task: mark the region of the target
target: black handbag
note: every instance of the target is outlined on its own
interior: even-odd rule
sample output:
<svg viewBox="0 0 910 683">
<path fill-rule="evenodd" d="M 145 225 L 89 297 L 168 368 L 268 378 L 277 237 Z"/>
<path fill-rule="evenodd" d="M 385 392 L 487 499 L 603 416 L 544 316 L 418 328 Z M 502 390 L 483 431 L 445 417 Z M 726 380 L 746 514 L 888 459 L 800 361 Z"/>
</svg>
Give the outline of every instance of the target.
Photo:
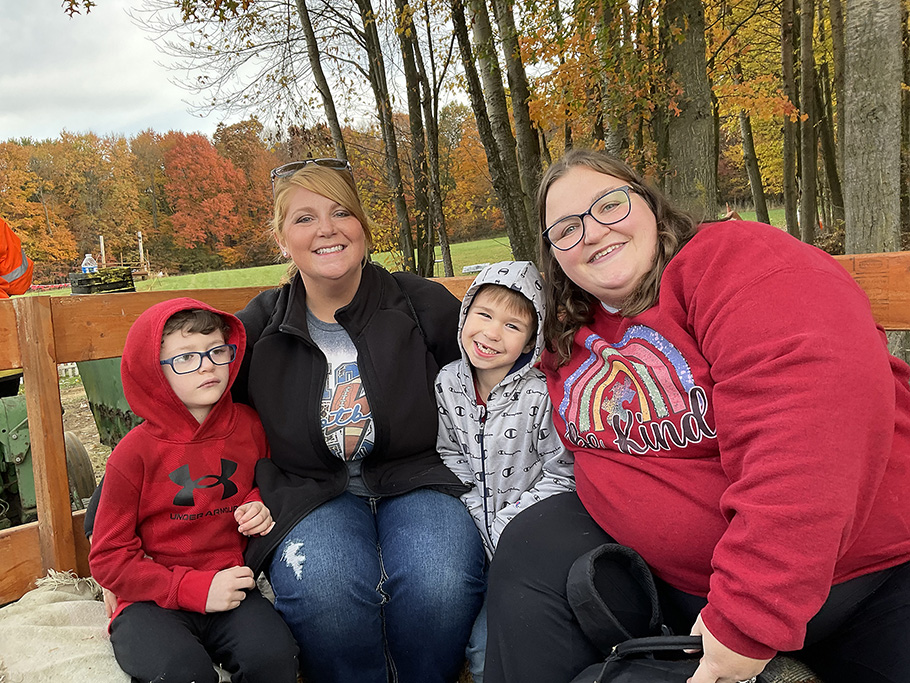
<svg viewBox="0 0 910 683">
<path fill-rule="evenodd" d="M 588 667 L 573 679 L 571 683 L 685 683 L 695 672 L 698 666 L 702 643 L 701 636 L 652 636 L 627 640 L 617 645 L 605 661 Z M 698 650 L 695 654 L 684 652 L 687 650 Z"/>
<path fill-rule="evenodd" d="M 571 567 L 567 582 L 567 595 L 570 606 L 587 638 L 606 655 L 605 661 L 590 666 L 573 679 L 571 683 L 684 683 L 697 670 L 703 642 L 700 636 L 675 636 L 663 622 L 653 575 L 644 560 L 633 549 L 609 542 L 581 556 Z M 608 606 L 602 596 L 602 590 L 612 596 Z"/>
</svg>

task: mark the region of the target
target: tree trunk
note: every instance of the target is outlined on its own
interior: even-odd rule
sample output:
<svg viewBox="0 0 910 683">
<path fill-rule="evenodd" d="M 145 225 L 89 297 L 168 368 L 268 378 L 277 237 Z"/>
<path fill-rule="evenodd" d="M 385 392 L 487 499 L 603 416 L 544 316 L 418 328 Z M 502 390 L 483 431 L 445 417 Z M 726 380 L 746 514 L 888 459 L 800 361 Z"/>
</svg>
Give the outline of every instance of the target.
<svg viewBox="0 0 910 683">
<path fill-rule="evenodd" d="M 900 229 L 900 149 L 894 143 L 901 135 L 901 85 L 902 71 L 900 4 L 893 0 L 848 0 L 845 15 L 845 94 L 847 106 L 844 122 L 845 144 L 844 169 L 846 212 L 845 248 L 847 253 L 892 251 L 898 249 Z"/>
<path fill-rule="evenodd" d="M 910 232 L 910 90 L 902 87 L 901 137 L 901 250 L 908 248 L 907 237 Z M 901 22 L 903 38 L 903 82 L 906 86 L 910 86 L 910 12 L 905 4 L 904 6 Z"/>
<path fill-rule="evenodd" d="M 797 122 L 785 114 L 783 126 L 783 189 L 786 224 L 788 232 L 795 237 L 799 237 L 799 229 L 797 211 L 798 193 L 796 173 L 797 167 Z M 781 54 L 783 90 L 794 111 L 798 111 L 797 91 L 794 70 L 795 61 L 794 56 L 794 0 L 782 0 L 781 11 Z"/>
<path fill-rule="evenodd" d="M 594 119 L 592 127 L 592 137 L 593 141 L 603 144 L 606 152 L 616 155 L 611 149 L 611 145 L 606 145 L 604 119 L 604 104 L 600 86 L 596 84 L 591 88 L 590 95 L 590 104 L 594 109 L 593 113 Z"/>
<path fill-rule="evenodd" d="M 834 119 L 835 138 L 837 142 L 837 168 L 842 175 L 843 169 L 843 154 L 844 132 L 843 128 L 844 112 L 844 29 L 843 8 L 841 0 L 829 0 L 830 17 L 832 36 L 834 71 L 834 100 L 836 104 Z"/>
<path fill-rule="evenodd" d="M 769 224 L 770 222 L 760 170 L 754 144 L 754 138 L 750 118 L 746 110 L 740 110 L 739 115 L 740 128 L 743 145 L 744 163 L 749 179 L 751 193 L 756 214 L 756 221 Z M 741 64 L 737 61 L 734 65 L 734 78 L 737 83 L 743 83 L 743 74 Z"/>
<path fill-rule="evenodd" d="M 802 114 L 806 117 L 801 122 L 801 138 L 800 142 L 801 156 L 801 174 L 799 215 L 801 240 L 809 244 L 814 244 L 816 230 L 817 208 L 816 202 L 817 182 L 817 143 L 815 133 L 816 117 L 814 103 L 815 72 L 813 46 L 814 20 L 814 0 L 800 0 L 800 99 Z"/>
<path fill-rule="evenodd" d="M 817 207 L 820 218 L 819 221 L 819 229 L 822 233 L 826 226 L 832 226 L 831 205 L 831 197 L 830 190 L 828 186 L 828 179 L 826 174 L 819 174 L 817 180 Z"/>
<path fill-rule="evenodd" d="M 667 120 L 668 162 L 669 173 L 666 186 L 668 194 L 683 206 L 692 209 L 700 209 L 709 221 L 717 215 L 716 179 L 716 162 L 710 89 L 706 73 L 704 9 L 701 0 L 667 0 L 661 20 L 662 45 L 669 77 L 682 91 L 678 102 L 679 114 Z M 678 36 L 671 35 L 675 28 L 681 31 Z"/>
<path fill-rule="evenodd" d="M 743 142 L 744 160 L 747 169 L 753 202 L 756 213 L 756 220 L 763 223 L 770 224 L 770 220 L 764 192 L 760 170 L 755 150 L 750 118 L 744 109 L 739 112 L 740 127 Z"/>
<path fill-rule="evenodd" d="M 399 225 L 399 244 L 407 270 L 414 272 L 414 248 L 398 156 L 397 141 L 393 123 L 391 106 L 381 45 L 370 0 L 356 0 L 364 30 L 364 36 L 368 57 L 368 69 L 369 79 L 375 96 L 385 151 L 385 163 Z"/>
<path fill-rule="evenodd" d="M 321 65 L 320 54 L 318 45 L 305 0 L 296 0 L 296 4 L 303 29 L 309 63 L 315 82 L 316 88 L 320 94 L 334 146 L 336 157 L 344 160 L 348 159 L 345 143 L 329 85 Z"/>
<path fill-rule="evenodd" d="M 536 231 L 532 231 L 531 226 L 535 225 L 533 201 L 523 191 L 516 151 L 516 142 L 512 132 L 503 82 L 495 50 L 492 30 L 485 0 L 469 0 L 473 21 L 472 26 L 477 53 L 476 57 L 483 85 L 483 91 L 487 110 L 501 160 L 506 173 L 504 180 L 515 216 L 521 218 L 520 223 L 507 228 L 514 258 L 518 260 L 536 260 Z"/>
<path fill-rule="evenodd" d="M 826 206 L 825 225 L 839 226 L 843 224 L 844 211 L 842 189 L 838 165 L 838 155 L 835 140 L 834 123 L 833 90 L 827 58 L 825 55 L 816 72 L 815 105 L 817 120 L 817 132 L 821 142 L 822 160 L 825 170 L 829 202 Z M 825 25 L 823 9 L 819 4 L 818 9 L 819 39 L 822 44 L 826 44 Z"/>
<path fill-rule="evenodd" d="M 46 232 L 49 236 L 53 234 L 53 228 L 50 220 L 46 201 L 43 190 L 43 183 L 38 186 L 39 199 L 42 206 L 45 222 Z"/>
<path fill-rule="evenodd" d="M 656 179 L 660 189 L 666 190 L 666 172 L 669 149 L 667 133 L 670 112 L 666 104 L 667 100 L 666 93 L 669 85 L 659 82 L 660 78 L 656 73 L 656 69 L 649 68 L 649 101 L 661 103 L 651 113 L 645 112 L 642 123 L 649 120 L 650 134 L 655 150 L 655 161 L 657 168 L 661 170 Z M 660 47 L 661 35 L 651 18 L 647 3 L 639 3 L 636 15 L 636 31 L 639 38 L 636 46 L 637 58 L 641 64 L 650 64 L 659 60 L 661 52 Z M 643 150 L 645 145 L 644 125 L 641 125 L 636 135 L 636 149 Z M 645 166 L 645 156 L 640 153 L 635 160 L 636 171 L 643 173 Z"/>
<path fill-rule="evenodd" d="M 623 50 L 631 41 L 631 37 L 623 37 L 620 12 L 627 10 L 627 6 L 614 0 L 602 0 L 600 4 L 601 10 L 598 17 L 599 25 L 596 32 L 600 57 L 600 74 L 592 74 L 590 77 L 597 91 L 599 133 L 606 152 L 617 158 L 623 159 L 628 149 L 628 109 L 619 93 L 622 87 L 618 82 L 622 77 Z"/>
<path fill-rule="evenodd" d="M 542 170 L 535 126 L 531 121 L 529 105 L 531 98 L 530 88 L 521 55 L 511 0 L 491 0 L 505 59 L 517 145 L 520 176 L 524 193 L 530 198 L 535 197 Z M 529 223 L 534 224 L 533 203 L 532 213 L 529 217 Z"/>
<path fill-rule="evenodd" d="M 562 99 L 565 119 L 563 126 L 563 148 L 566 153 L 573 148 L 574 144 L 571 124 L 572 116 L 569 108 L 570 94 L 569 88 L 567 84 L 562 84 Z M 558 40 L 564 41 L 565 36 L 564 31 L 563 12 L 560 6 L 559 0 L 553 0 L 552 18 L 556 25 Z M 565 66 L 565 57 L 561 49 L 558 58 L 560 70 Z M 564 45 L 561 41 L 560 45 Z"/>
<path fill-rule="evenodd" d="M 818 130 L 822 151 L 822 158 L 825 170 L 832 208 L 830 220 L 831 224 L 843 224 L 844 214 L 844 204 L 842 187 L 837 166 L 837 157 L 831 110 L 822 99 L 823 87 L 815 87 L 815 102 L 816 110 L 819 114 Z M 819 78 L 816 85 L 823 85 L 827 79 Z"/>
<path fill-rule="evenodd" d="M 452 277 L 454 272 L 443 207 L 439 153 L 438 100 L 439 87 L 436 79 L 432 46 L 429 51 L 433 80 L 432 85 L 420 50 L 415 50 L 416 63 L 423 91 L 422 103 L 427 141 L 427 159 L 429 175 L 429 194 L 430 224 L 435 231 L 439 241 L 445 276 Z M 427 24 L 427 44 L 431 46 L 431 30 L 429 24 L 429 3 L 424 1 L 424 14 Z"/>
<path fill-rule="evenodd" d="M 419 79 L 415 54 L 419 49 L 416 44 L 416 35 L 411 12 L 406 0 L 395 0 L 397 15 L 397 28 L 396 32 L 401 50 L 408 110 L 408 119 L 411 138 L 411 159 L 414 189 L 414 214 L 416 229 L 416 273 L 424 277 L 432 277 L 435 258 L 433 244 L 433 232 L 430 226 L 430 214 L 428 192 L 428 174 L 426 154 L 425 133 L 423 122 Z"/>
<path fill-rule="evenodd" d="M 720 120 L 719 101 L 709 82 L 710 95 L 712 118 L 713 146 L 713 160 L 712 169 L 714 176 L 715 189 L 717 187 L 718 169 L 718 163 L 721 154 L 720 145 Z"/>
<path fill-rule="evenodd" d="M 543 130 L 538 130 L 539 138 L 540 152 L 544 163 L 548 166 L 552 163 L 552 158 L 550 154 L 545 134 Z"/>
<path fill-rule="evenodd" d="M 516 251 L 516 245 L 522 241 L 521 226 L 526 225 L 526 215 L 522 205 L 513 201 L 513 195 L 507 180 L 507 170 L 488 114 L 468 32 L 462 0 L 451 0 L 452 19 L 454 31 L 458 45 L 468 91 L 480 139 L 484 147 L 493 186 L 498 197 L 515 258 L 521 258 Z"/>
</svg>

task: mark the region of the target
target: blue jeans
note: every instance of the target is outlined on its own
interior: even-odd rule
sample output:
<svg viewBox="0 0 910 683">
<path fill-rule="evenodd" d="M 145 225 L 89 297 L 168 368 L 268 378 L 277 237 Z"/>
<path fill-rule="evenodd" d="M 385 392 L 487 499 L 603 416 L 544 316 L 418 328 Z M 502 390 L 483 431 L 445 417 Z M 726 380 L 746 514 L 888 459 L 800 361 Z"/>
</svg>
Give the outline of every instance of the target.
<svg viewBox="0 0 910 683">
<path fill-rule="evenodd" d="M 474 623 L 465 654 L 468 661 L 470 672 L 474 683 L 483 683 L 483 675 L 486 653 L 487 631 L 487 604 L 485 599 L 480 611 Z"/>
<path fill-rule="evenodd" d="M 460 499 L 424 488 L 394 497 L 365 500 L 347 492 L 317 508 L 297 524 L 277 548 L 270 567 L 270 580 L 276 596 L 275 606 L 289 626 L 300 648 L 301 667 L 307 679 L 324 683 L 359 681 L 365 683 L 450 683 L 456 680 L 463 664 L 466 644 L 484 596 L 484 552 L 474 523 Z"/>
</svg>

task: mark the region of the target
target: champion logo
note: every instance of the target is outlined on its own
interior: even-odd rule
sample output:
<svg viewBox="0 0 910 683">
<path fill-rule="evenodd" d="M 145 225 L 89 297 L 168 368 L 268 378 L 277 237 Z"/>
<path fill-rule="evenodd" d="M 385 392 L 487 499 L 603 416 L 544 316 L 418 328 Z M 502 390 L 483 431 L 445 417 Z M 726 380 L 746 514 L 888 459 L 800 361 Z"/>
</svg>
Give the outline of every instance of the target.
<svg viewBox="0 0 910 683">
<path fill-rule="evenodd" d="M 225 500 L 237 494 L 238 488 L 230 478 L 237 471 L 238 463 L 221 458 L 221 475 L 209 474 L 193 480 L 190 475 L 188 465 L 184 465 L 175 470 L 168 475 L 171 481 L 180 486 L 181 490 L 174 497 L 173 504 L 180 506 L 194 506 L 194 490 L 212 488 L 219 485 L 223 487 L 221 500 Z"/>
</svg>

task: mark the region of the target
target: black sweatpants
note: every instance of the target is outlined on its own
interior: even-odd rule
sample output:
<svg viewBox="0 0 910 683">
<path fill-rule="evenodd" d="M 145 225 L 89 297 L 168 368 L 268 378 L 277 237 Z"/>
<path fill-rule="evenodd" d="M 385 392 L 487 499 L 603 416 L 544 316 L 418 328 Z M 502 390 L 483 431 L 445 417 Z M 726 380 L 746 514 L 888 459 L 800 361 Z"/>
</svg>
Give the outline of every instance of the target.
<svg viewBox="0 0 910 683">
<path fill-rule="evenodd" d="M 586 667 L 605 658 L 584 635 L 569 606 L 566 594 L 566 582 L 570 567 L 578 557 L 603 544 L 614 542 L 591 518 L 574 492 L 546 498 L 516 517 L 501 536 L 490 570 L 488 593 L 488 639 L 484 683 L 524 683 L 528 681 L 567 683 Z M 808 664 L 826 683 L 907 683 L 910 679 L 910 562 L 888 570 L 861 577 L 833 587 L 826 603 L 808 625 L 805 648 L 791 655 Z M 687 634 L 707 600 L 684 593 L 655 578 L 665 623 L 679 634 Z M 611 595 L 602 595 L 609 606 Z"/>
<path fill-rule="evenodd" d="M 152 602 L 142 602 L 129 605 L 111 623 L 111 641 L 118 664 L 136 682 L 168 681 L 174 683 L 217 683 L 219 677 L 212 665 L 216 663 L 230 673 L 233 683 L 296 683 L 298 669 L 297 646 L 287 626 L 271 604 L 257 589 L 252 589 L 238 607 L 230 611 L 205 614 L 163 608 Z"/>
</svg>

